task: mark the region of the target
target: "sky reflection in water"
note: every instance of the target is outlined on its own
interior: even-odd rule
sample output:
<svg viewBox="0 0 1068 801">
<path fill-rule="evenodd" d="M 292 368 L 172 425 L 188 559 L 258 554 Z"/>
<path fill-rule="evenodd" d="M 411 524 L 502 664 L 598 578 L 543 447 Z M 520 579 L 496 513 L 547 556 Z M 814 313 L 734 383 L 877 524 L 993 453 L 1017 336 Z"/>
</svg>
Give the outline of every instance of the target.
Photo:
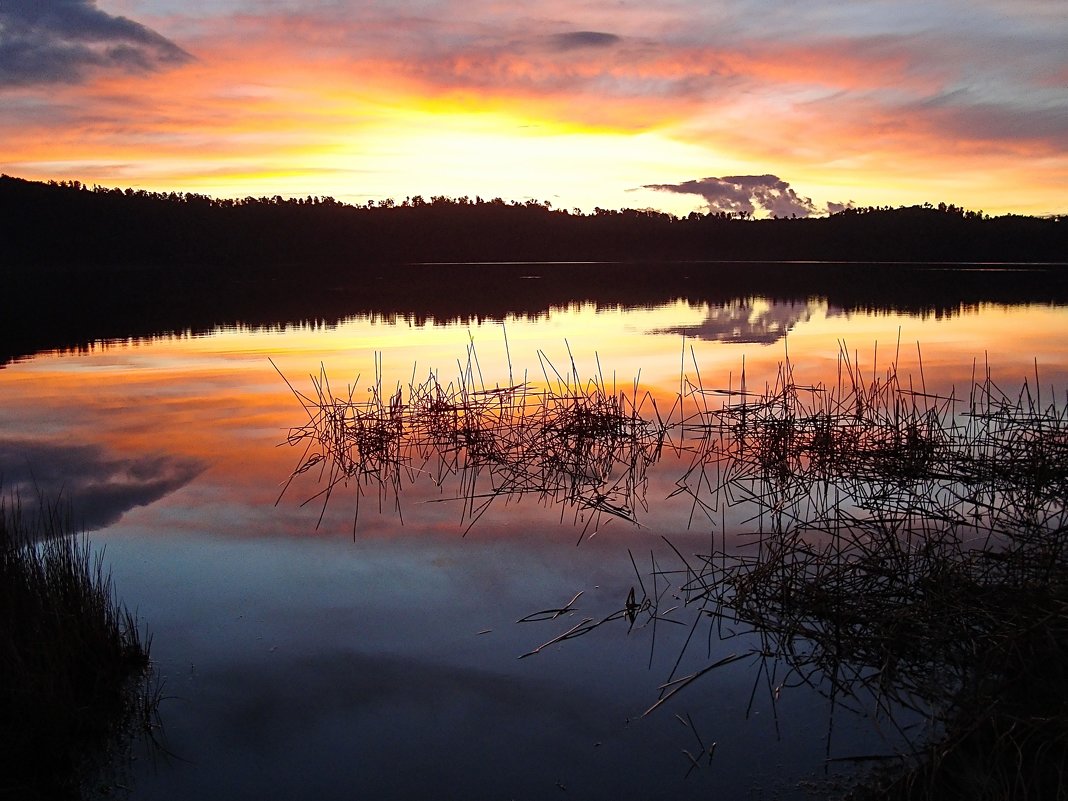
<svg viewBox="0 0 1068 801">
<path fill-rule="evenodd" d="M 750 387 L 770 379 L 788 352 L 799 381 L 834 382 L 842 341 L 868 372 L 885 369 L 900 344 L 900 368 L 931 389 L 966 388 L 976 364 L 1011 390 L 1038 371 L 1043 386 L 1065 387 L 1068 376 L 1068 316 L 1063 308 L 980 306 L 953 317 L 845 314 L 819 303 L 776 304 L 749 298 L 718 309 L 675 304 L 648 310 L 566 308 L 537 319 L 489 321 L 464 327 L 355 319 L 329 330 L 223 331 L 208 337 L 100 347 L 84 355 L 42 356 L 0 370 L 0 470 L 6 490 L 64 495 L 107 552 L 118 590 L 154 635 L 153 651 L 173 697 L 162 708 L 169 748 L 183 761 L 138 767 L 133 798 L 388 797 L 543 798 L 567 789 L 581 798 L 669 798 L 718 791 L 741 798 L 754 786 L 773 788 L 816 770 L 823 756 L 826 707 L 804 691 L 785 692 L 778 705 L 780 742 L 766 693 L 757 692 L 753 715 L 744 720 L 754 677 L 744 661 L 719 671 L 649 718 L 638 719 L 671 669 L 686 631 L 666 625 L 634 631 L 619 624 L 523 661 L 515 658 L 567 628 L 556 624 L 514 624 L 524 614 L 563 604 L 581 589 L 580 614 L 601 617 L 619 608 L 635 580 L 628 547 L 646 570 L 666 535 L 686 554 L 706 548 L 708 526 L 687 527 L 689 504 L 664 501 L 681 471 L 670 459 L 651 472 L 641 530 L 615 520 L 577 547 L 572 515 L 531 502 L 497 504 L 464 538 L 458 503 L 425 503 L 445 496 L 430 482 L 417 483 L 402 494 L 403 526 L 388 501 L 380 514 L 374 493 L 364 497 L 354 543 L 352 491 L 334 496 L 319 526 L 314 481 L 299 482 L 274 506 L 299 453 L 280 444 L 304 414 L 270 361 L 301 391 L 323 366 L 336 391 L 360 377 L 360 393 L 374 379 L 378 351 L 387 389 L 436 372 L 443 383 L 458 375 L 472 341 L 486 385 L 541 379 L 538 351 L 564 372 L 571 348 L 579 374 L 629 387 L 639 373 L 642 387 L 665 398 L 678 390 L 680 371 L 709 387 L 737 386 L 743 362 Z M 833 754 L 879 747 L 870 725 L 836 720 Z M 696 750 L 695 735 L 673 716 L 690 712 L 704 743 L 718 742 L 715 760 L 688 778 L 682 749 Z M 740 646 L 732 642 L 696 649 L 679 669 L 694 669 Z"/>
</svg>

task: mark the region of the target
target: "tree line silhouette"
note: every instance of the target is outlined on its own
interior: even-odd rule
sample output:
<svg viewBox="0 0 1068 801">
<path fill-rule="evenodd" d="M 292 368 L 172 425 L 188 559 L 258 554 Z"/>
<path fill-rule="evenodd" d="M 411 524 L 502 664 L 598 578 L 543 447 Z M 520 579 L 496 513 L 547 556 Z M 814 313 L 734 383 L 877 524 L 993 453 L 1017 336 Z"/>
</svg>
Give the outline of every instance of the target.
<svg viewBox="0 0 1068 801">
<path fill-rule="evenodd" d="M 1068 255 L 1068 217 L 989 216 L 952 205 L 850 208 L 827 217 L 754 219 L 748 215 L 713 212 L 679 217 L 647 209 L 572 211 L 552 208 L 549 203 L 438 197 L 375 201 L 354 207 L 329 197 L 216 199 L 200 194 L 89 187 L 76 181 L 40 183 L 4 176 L 0 178 L 0 227 L 5 264 L 18 268 L 169 267 L 225 269 L 248 273 L 300 265 L 328 272 L 366 264 L 425 262 L 565 261 L 788 260 L 1011 262 L 1064 262 Z"/>
</svg>

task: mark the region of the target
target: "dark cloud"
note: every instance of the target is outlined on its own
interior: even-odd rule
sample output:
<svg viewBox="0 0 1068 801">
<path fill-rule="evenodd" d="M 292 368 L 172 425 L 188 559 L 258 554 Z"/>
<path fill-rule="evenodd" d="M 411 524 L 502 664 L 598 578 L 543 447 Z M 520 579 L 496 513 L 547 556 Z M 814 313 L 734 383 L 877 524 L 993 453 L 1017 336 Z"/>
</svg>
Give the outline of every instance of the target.
<svg viewBox="0 0 1068 801">
<path fill-rule="evenodd" d="M 94 445 L 58 444 L 16 440 L 0 440 L 0 484 L 5 492 L 17 493 L 24 503 L 34 500 L 40 495 L 47 502 L 69 505 L 75 525 L 89 529 L 98 529 L 114 523 L 126 512 L 135 507 L 149 504 L 184 486 L 203 471 L 205 466 L 193 460 L 157 455 L 122 458 L 109 455 L 102 447 Z"/>
<path fill-rule="evenodd" d="M 192 59 L 188 53 L 163 36 L 128 18 L 111 15 L 97 8 L 94 0 L 4 0 L 0 5 L 0 86 L 77 82 L 93 69 L 111 69 L 126 72 L 145 73 L 184 63 Z"/>
<path fill-rule="evenodd" d="M 550 40 L 556 49 L 563 50 L 597 47 L 606 47 L 614 45 L 621 41 L 620 37 L 610 33 L 591 31 L 576 31 L 551 36 Z"/>
<path fill-rule="evenodd" d="M 710 211 L 753 214 L 759 209 L 771 215 L 804 217 L 819 211 L 811 199 L 797 194 L 788 183 L 774 175 L 755 175 L 714 177 L 692 180 L 677 184 L 646 185 L 642 188 L 685 194 L 699 195 L 705 199 Z"/>
</svg>

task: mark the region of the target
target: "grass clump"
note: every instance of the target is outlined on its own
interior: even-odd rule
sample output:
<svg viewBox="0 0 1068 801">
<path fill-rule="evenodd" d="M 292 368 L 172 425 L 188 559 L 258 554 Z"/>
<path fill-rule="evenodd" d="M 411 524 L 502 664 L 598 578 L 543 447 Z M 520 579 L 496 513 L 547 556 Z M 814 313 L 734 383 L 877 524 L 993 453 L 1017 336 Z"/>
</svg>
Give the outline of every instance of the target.
<svg viewBox="0 0 1068 801">
<path fill-rule="evenodd" d="M 119 752 L 127 745 L 136 726 L 152 724 L 159 695 L 152 690 L 148 641 L 141 639 L 134 616 L 115 600 L 111 581 L 85 538 L 76 533 L 59 507 L 42 504 L 39 513 L 24 514 L 18 499 L 0 498 L 0 675 L 0 798 L 81 798 L 120 789 L 107 773 Z"/>
</svg>

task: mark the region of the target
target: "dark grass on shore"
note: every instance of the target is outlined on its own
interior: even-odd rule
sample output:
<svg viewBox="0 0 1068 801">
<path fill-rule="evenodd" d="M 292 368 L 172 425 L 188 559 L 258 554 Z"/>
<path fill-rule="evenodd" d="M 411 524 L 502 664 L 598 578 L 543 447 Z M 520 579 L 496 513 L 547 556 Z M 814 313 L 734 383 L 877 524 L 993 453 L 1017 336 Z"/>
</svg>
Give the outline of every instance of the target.
<svg viewBox="0 0 1068 801">
<path fill-rule="evenodd" d="M 154 723 L 158 693 L 152 684 L 148 641 L 139 633 L 134 616 L 115 600 L 111 580 L 85 538 L 74 531 L 61 506 L 41 504 L 40 511 L 25 514 L 18 498 L 0 498 L 0 676 L 0 798 L 80 798 L 114 794 L 123 788 L 114 778 L 113 766 L 120 761 L 136 730 Z"/>
</svg>

